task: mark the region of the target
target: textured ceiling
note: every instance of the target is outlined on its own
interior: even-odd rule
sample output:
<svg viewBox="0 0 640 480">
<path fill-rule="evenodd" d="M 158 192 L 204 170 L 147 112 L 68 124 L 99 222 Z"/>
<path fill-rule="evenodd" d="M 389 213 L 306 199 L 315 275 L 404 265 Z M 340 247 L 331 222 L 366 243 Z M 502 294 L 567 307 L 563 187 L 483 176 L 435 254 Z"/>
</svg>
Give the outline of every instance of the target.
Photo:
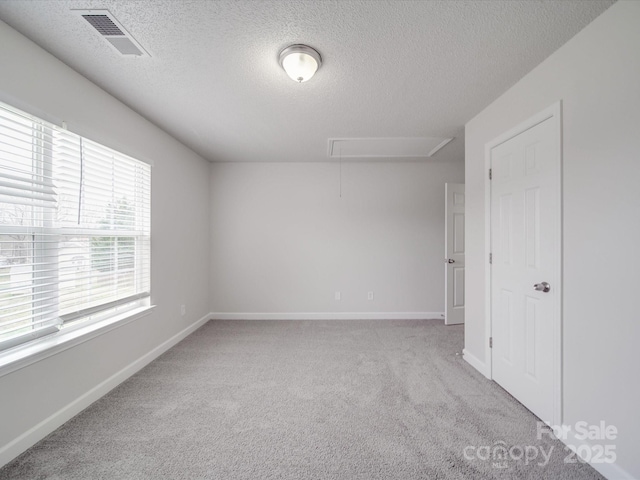
<svg viewBox="0 0 640 480">
<path fill-rule="evenodd" d="M 363 137 L 457 137 L 428 161 L 460 160 L 463 156 L 464 124 L 612 4 L 611 0 L 444 1 L 356 0 L 316 1 L 186 0 L 1 0 L 0 18 L 95 83 L 211 161 L 326 161 L 328 138 Z M 73 9 L 107 8 L 152 56 L 148 58 L 121 57 Z M 323 55 L 323 65 L 314 78 L 300 85 L 290 80 L 276 61 L 280 50 L 293 43 L 307 43 Z"/>
</svg>

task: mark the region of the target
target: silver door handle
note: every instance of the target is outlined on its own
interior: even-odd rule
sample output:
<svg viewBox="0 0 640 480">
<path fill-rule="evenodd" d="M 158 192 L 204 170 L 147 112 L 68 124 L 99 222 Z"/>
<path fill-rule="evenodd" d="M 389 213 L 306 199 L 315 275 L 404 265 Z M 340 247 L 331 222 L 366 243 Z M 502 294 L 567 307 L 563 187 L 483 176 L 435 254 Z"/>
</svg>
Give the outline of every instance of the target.
<svg viewBox="0 0 640 480">
<path fill-rule="evenodd" d="M 534 288 L 536 291 L 540 291 L 545 293 L 550 291 L 550 287 L 549 283 L 545 282 L 541 282 L 543 283 L 534 284 Z"/>
<path fill-rule="evenodd" d="M 451 259 L 445 259 L 445 262 L 451 264 L 451 263 L 455 263 L 455 260 Z"/>
</svg>

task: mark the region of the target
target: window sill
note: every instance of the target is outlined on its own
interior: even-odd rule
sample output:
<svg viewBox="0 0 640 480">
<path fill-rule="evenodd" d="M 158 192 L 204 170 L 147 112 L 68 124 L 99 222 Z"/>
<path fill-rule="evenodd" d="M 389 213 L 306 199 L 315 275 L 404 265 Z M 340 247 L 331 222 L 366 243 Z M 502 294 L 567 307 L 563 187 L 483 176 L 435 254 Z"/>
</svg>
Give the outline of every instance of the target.
<svg viewBox="0 0 640 480">
<path fill-rule="evenodd" d="M 70 329 L 63 328 L 58 332 L 9 349 L 0 353 L 0 377 L 52 356 L 103 334 L 132 322 L 149 314 L 154 310 L 155 305 L 139 307 L 108 318 L 85 325 Z"/>
</svg>

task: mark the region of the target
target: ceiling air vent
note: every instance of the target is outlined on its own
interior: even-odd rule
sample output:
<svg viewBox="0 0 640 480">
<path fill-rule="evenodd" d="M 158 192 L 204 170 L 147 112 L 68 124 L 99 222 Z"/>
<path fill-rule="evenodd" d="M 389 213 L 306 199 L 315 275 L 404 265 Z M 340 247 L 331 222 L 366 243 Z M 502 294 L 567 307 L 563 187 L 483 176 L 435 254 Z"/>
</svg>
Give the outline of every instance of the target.
<svg viewBox="0 0 640 480">
<path fill-rule="evenodd" d="M 86 20 L 106 41 L 122 55 L 145 56 L 149 56 L 148 52 L 137 42 L 115 18 L 108 10 L 71 10 L 75 13 Z"/>
</svg>

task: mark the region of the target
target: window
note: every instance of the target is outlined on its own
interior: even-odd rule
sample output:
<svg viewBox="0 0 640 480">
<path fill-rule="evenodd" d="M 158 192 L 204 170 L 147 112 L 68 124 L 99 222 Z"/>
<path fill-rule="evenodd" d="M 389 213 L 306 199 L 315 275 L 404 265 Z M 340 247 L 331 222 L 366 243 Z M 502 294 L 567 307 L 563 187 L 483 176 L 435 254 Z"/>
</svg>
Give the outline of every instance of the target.
<svg viewBox="0 0 640 480">
<path fill-rule="evenodd" d="M 71 323 L 86 322 L 141 303 L 150 293 L 150 166 L 8 106 L 0 103 L 0 350 L 55 332 Z"/>
</svg>

